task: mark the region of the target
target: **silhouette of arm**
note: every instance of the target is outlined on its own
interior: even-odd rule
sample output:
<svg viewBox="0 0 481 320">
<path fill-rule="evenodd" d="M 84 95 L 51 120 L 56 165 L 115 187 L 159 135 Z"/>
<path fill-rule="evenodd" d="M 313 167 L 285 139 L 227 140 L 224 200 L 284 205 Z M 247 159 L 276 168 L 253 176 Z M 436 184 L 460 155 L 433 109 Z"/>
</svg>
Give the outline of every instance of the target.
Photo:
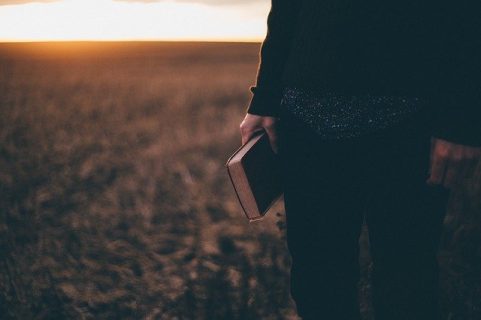
<svg viewBox="0 0 481 320">
<path fill-rule="evenodd" d="M 437 83 L 439 84 L 437 97 L 434 102 L 435 114 L 433 135 L 438 138 L 459 144 L 474 146 L 481 146 L 481 17 L 468 5 L 455 5 L 457 6 L 442 7 L 444 20 L 438 23 L 439 29 L 439 48 L 436 59 L 440 59 Z"/>
<path fill-rule="evenodd" d="M 247 108 L 247 113 L 265 116 L 277 116 L 282 93 L 282 86 L 281 79 L 284 68 L 289 52 L 291 41 L 295 32 L 298 14 L 301 0 L 272 0 L 271 8 L 267 20 L 267 34 L 262 44 L 260 52 L 260 58 L 255 85 L 250 87 L 250 90 L 253 94 L 250 102 Z"/>
</svg>

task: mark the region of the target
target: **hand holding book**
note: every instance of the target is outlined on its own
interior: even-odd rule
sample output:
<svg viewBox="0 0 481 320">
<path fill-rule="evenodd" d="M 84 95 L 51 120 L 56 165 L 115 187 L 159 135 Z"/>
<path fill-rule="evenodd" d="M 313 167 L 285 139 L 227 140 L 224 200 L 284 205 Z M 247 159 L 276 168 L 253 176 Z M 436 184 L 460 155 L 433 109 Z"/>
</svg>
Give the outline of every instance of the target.
<svg viewBox="0 0 481 320">
<path fill-rule="evenodd" d="M 266 214 L 268 210 L 282 195 L 282 186 L 279 171 L 280 169 L 278 156 L 273 151 L 266 131 L 262 130 L 254 133 L 252 137 L 238 149 L 237 149 L 227 161 L 226 166 L 230 179 L 240 203 L 246 216 L 250 221 L 259 220 Z"/>
<path fill-rule="evenodd" d="M 242 138 L 242 144 L 246 144 L 248 140 L 252 137 L 259 131 L 263 130 L 268 134 L 270 144 L 274 152 L 276 153 L 278 152 L 277 141 L 277 124 L 278 118 L 271 116 L 265 116 L 254 114 L 247 113 L 240 125 L 240 129 Z"/>
</svg>

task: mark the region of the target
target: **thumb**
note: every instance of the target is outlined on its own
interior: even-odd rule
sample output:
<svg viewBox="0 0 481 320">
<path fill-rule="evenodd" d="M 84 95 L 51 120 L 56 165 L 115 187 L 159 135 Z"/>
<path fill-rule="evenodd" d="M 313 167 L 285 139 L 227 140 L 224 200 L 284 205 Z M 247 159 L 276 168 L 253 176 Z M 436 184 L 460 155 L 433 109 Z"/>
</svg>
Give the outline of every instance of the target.
<svg viewBox="0 0 481 320">
<path fill-rule="evenodd" d="M 242 134 L 242 139 L 241 143 L 242 145 L 247 143 L 255 134 L 262 131 L 262 128 L 260 128 L 255 130 L 243 131 Z"/>
</svg>

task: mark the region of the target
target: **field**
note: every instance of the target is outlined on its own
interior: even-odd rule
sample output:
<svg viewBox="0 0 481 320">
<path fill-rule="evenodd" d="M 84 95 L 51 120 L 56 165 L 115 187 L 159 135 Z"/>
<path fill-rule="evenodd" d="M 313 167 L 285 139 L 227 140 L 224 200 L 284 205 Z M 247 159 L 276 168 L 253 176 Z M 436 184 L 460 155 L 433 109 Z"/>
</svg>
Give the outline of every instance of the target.
<svg viewBox="0 0 481 320">
<path fill-rule="evenodd" d="M 259 44 L 209 43 L 43 43 L 37 44 L 0 44 L 0 315 L 5 319 L 296 319 L 295 306 L 288 293 L 289 256 L 285 244 L 285 218 L 281 201 L 263 221 L 249 224 L 244 217 L 229 183 L 223 163 L 240 144 L 239 126 L 249 99 L 249 86 L 253 84 L 257 68 Z M 481 319 L 481 185 L 472 183 L 453 193 L 449 206 L 440 258 L 442 268 L 443 310 L 446 319 Z M 364 233 L 362 240 L 362 279 L 360 288 L 363 316 L 371 320 L 368 244 Z"/>
</svg>

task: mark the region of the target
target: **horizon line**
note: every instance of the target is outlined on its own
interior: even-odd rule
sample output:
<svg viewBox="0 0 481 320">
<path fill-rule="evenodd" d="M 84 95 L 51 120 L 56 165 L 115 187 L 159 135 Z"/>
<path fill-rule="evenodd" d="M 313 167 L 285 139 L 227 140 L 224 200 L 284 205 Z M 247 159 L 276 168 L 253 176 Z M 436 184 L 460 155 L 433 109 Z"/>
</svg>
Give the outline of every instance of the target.
<svg viewBox="0 0 481 320">
<path fill-rule="evenodd" d="M 0 43 L 43 43 L 78 42 L 76 43 L 85 42 L 83 43 L 90 42 L 198 42 L 233 43 L 258 43 L 263 41 L 263 39 L 257 38 L 220 38 L 222 39 L 214 38 L 208 38 L 204 39 L 192 38 L 170 39 L 166 38 L 162 39 L 137 39 L 134 38 L 130 39 L 20 39 L 16 40 L 10 39 L 0 39 Z"/>
</svg>

